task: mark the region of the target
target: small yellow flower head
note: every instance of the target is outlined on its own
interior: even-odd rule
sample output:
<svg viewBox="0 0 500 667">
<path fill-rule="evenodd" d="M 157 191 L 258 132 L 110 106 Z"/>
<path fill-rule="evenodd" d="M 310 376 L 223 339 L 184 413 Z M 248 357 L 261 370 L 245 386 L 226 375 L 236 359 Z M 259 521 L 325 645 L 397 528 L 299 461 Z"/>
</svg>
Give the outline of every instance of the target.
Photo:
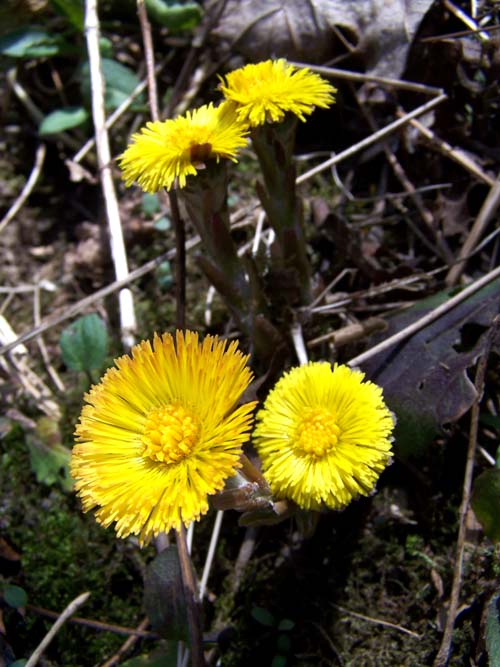
<svg viewBox="0 0 500 667">
<path fill-rule="evenodd" d="M 393 417 L 383 401 L 381 388 L 372 382 L 364 381 L 364 374 L 343 365 L 332 366 L 324 362 L 312 362 L 307 365 L 294 368 L 282 377 L 271 392 L 257 415 L 257 424 L 254 434 L 256 446 L 262 461 L 263 472 L 273 491 L 279 497 L 291 499 L 303 509 L 319 509 L 324 506 L 334 509 L 341 509 L 359 494 L 368 495 L 372 492 L 380 474 L 391 459 L 391 434 L 394 424 Z"/>
<path fill-rule="evenodd" d="M 122 177 L 129 187 L 135 180 L 145 192 L 153 193 L 164 187 L 168 190 L 173 187 L 184 188 L 187 175 L 196 175 L 198 169 L 204 169 L 207 160 L 214 159 L 227 158 L 235 162 L 238 149 L 246 145 L 246 126 L 240 122 L 232 105 L 224 103 L 216 107 L 210 103 L 176 118 L 163 121 L 148 122 L 141 131 L 132 135 L 132 141 L 118 160 L 123 173 Z"/>
<path fill-rule="evenodd" d="M 132 356 L 125 355 L 115 361 L 116 367 L 108 370 L 99 384 L 91 388 L 75 432 L 76 440 L 71 462 L 71 472 L 85 512 L 97 506 L 96 518 L 105 528 L 114 522 L 119 537 L 137 534 L 142 544 L 163 532 L 198 519 L 208 510 L 208 496 L 222 489 L 227 478 L 233 475 L 239 466 L 242 444 L 247 440 L 252 423 L 253 402 L 235 407 L 253 377 L 246 364 L 247 358 L 237 348 L 237 342 L 229 344 L 207 335 L 201 344 L 196 333 L 178 331 L 175 339 L 169 334 L 154 337 L 153 344 L 146 340 L 133 347 Z"/>
<path fill-rule="evenodd" d="M 239 118 L 253 128 L 268 122 L 274 123 L 283 121 L 286 113 L 290 112 L 299 117 L 301 121 L 305 121 L 305 115 L 311 114 L 316 106 L 326 108 L 335 101 L 334 96 L 336 89 L 325 80 L 307 68 L 296 68 L 284 59 L 263 61 L 257 64 L 250 64 L 226 74 L 226 82 L 222 79 L 219 87 L 226 99 L 236 103 Z"/>
</svg>

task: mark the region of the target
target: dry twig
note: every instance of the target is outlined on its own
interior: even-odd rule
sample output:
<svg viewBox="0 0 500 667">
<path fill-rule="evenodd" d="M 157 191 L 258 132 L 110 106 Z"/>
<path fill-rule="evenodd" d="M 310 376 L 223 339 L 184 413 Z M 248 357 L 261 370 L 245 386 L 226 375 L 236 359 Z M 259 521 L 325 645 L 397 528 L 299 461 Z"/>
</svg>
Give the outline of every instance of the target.
<svg viewBox="0 0 500 667">
<path fill-rule="evenodd" d="M 480 405 L 483 393 L 488 356 L 496 329 L 500 324 L 500 316 L 496 317 L 490 330 L 488 344 L 478 363 L 475 381 L 477 396 L 471 408 L 471 415 L 466 467 L 464 477 L 462 497 L 459 513 L 459 526 L 456 555 L 451 593 L 446 624 L 439 650 L 434 662 L 434 667 L 445 667 L 448 663 L 451 646 L 453 630 L 457 613 L 461 586 L 466 530 L 466 518 L 470 502 L 472 481 L 477 443 L 477 439 Z"/>
<path fill-rule="evenodd" d="M 35 667 L 44 652 L 58 631 L 69 617 L 81 606 L 85 603 L 90 595 L 90 592 L 85 592 L 76 598 L 65 608 L 49 631 L 35 650 L 24 667 Z"/>
<path fill-rule="evenodd" d="M 0 234 L 9 223 L 17 214 L 27 200 L 37 183 L 43 168 L 46 152 L 46 145 L 43 143 L 38 146 L 36 153 L 34 165 L 26 182 L 20 193 L 0 222 Z"/>
<path fill-rule="evenodd" d="M 105 125 L 104 94 L 104 82 L 101 67 L 101 60 L 99 40 L 99 23 L 97 11 L 97 0 L 86 0 L 85 19 L 85 30 L 89 60 L 92 91 L 92 112 L 95 129 L 96 144 L 101 184 L 104 198 L 110 238 L 111 251 L 117 279 L 126 278 L 129 272 L 118 203 L 114 186 L 111 167 L 111 155 L 108 134 Z M 136 329 L 136 320 L 132 292 L 128 289 L 122 289 L 119 295 L 120 320 L 122 341 L 125 348 L 131 347 L 134 342 L 134 333 Z"/>
</svg>

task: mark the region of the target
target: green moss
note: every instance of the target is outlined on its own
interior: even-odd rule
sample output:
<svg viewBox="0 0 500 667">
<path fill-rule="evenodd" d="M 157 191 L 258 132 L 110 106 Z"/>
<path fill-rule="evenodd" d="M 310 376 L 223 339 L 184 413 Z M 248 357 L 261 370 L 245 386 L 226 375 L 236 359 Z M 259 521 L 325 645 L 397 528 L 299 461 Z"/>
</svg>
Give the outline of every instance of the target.
<svg viewBox="0 0 500 667">
<path fill-rule="evenodd" d="M 141 620 L 142 581 L 135 547 L 126 542 L 116 540 L 113 530 L 105 530 L 96 523 L 92 516 L 83 515 L 73 494 L 66 494 L 58 488 L 39 485 L 30 469 L 30 461 L 22 430 L 15 426 L 0 444 L 0 487 L 2 491 L 2 518 L 0 526 L 3 533 L 21 553 L 21 572 L 12 579 L 27 591 L 29 604 L 59 612 L 73 599 L 85 591 L 92 592 L 88 602 L 79 610 L 78 615 L 91 619 L 132 627 Z M 109 657 L 124 641 L 125 637 L 73 624 L 67 623 L 57 635 L 46 653 L 54 665 L 78 667 L 87 667 Z M 42 615 L 28 611 L 25 621 L 20 627 L 16 620 L 14 648 L 19 658 L 29 656 L 53 622 Z"/>
</svg>

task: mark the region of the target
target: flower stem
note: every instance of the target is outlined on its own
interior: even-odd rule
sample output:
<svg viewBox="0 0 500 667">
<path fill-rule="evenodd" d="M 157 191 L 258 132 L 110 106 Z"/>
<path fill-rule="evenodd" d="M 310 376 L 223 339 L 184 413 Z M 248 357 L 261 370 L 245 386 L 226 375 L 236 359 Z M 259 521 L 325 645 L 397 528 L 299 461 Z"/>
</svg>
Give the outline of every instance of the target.
<svg viewBox="0 0 500 667">
<path fill-rule="evenodd" d="M 180 529 L 176 531 L 176 538 L 180 562 L 183 585 L 187 604 L 187 611 L 191 645 L 192 667 L 204 667 L 206 666 L 203 650 L 201 624 L 198 603 L 197 588 L 190 556 L 188 551 L 185 526 L 181 523 Z"/>
</svg>

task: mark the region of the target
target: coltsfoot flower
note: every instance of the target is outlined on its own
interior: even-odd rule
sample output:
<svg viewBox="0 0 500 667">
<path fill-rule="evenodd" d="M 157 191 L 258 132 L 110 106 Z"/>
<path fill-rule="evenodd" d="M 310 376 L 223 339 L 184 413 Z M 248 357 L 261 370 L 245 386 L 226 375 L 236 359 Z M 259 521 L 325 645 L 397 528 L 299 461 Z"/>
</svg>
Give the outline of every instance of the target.
<svg viewBox="0 0 500 667">
<path fill-rule="evenodd" d="M 263 473 L 276 496 L 290 499 L 304 509 L 319 509 L 323 506 L 335 509 L 345 507 L 357 494 L 370 495 L 380 475 L 391 459 L 391 434 L 394 424 L 393 416 L 384 402 L 381 388 L 370 381 L 364 381 L 364 374 L 341 364 L 333 367 L 327 362 L 312 362 L 306 365 L 294 368 L 281 378 L 267 397 L 263 408 L 257 413 L 257 425 L 254 432 L 255 443 L 262 461 Z"/>
<path fill-rule="evenodd" d="M 265 61 L 255 64 L 250 64 L 226 74 L 226 80 L 222 79 L 219 87 L 226 99 L 235 103 L 239 119 L 252 127 L 258 126 L 268 122 L 274 123 L 282 121 L 288 111 L 305 121 L 305 116 L 312 113 L 315 107 L 328 108 L 335 100 L 334 96 L 336 89 L 324 79 L 307 68 L 297 68 L 283 59 Z"/>
<path fill-rule="evenodd" d="M 145 192 L 154 193 L 162 188 L 185 187 L 187 175 L 196 175 L 198 170 L 204 168 L 208 160 L 226 158 L 235 162 L 238 149 L 246 145 L 246 127 L 238 118 L 232 104 L 223 103 L 216 107 L 211 102 L 176 118 L 163 121 L 148 122 L 141 131 L 132 135 L 131 142 L 119 159 L 123 179 L 129 187 L 135 180 Z"/>
<path fill-rule="evenodd" d="M 246 364 L 247 358 L 238 350 L 236 341 L 230 344 L 208 335 L 200 344 L 197 333 L 178 331 L 175 339 L 169 334 L 155 335 L 153 342 L 144 341 L 134 347 L 131 356 L 125 355 L 115 361 L 116 367 L 108 370 L 99 384 L 90 389 L 75 433 L 76 441 L 71 462 L 71 472 L 85 512 L 97 507 L 96 518 L 105 528 L 115 522 L 118 536 L 139 535 L 140 543 L 147 543 L 153 536 L 196 520 L 208 510 L 208 497 L 223 488 L 225 481 L 238 468 L 242 445 L 247 439 L 252 425 L 254 402 L 235 407 L 253 377 Z"/>
</svg>

